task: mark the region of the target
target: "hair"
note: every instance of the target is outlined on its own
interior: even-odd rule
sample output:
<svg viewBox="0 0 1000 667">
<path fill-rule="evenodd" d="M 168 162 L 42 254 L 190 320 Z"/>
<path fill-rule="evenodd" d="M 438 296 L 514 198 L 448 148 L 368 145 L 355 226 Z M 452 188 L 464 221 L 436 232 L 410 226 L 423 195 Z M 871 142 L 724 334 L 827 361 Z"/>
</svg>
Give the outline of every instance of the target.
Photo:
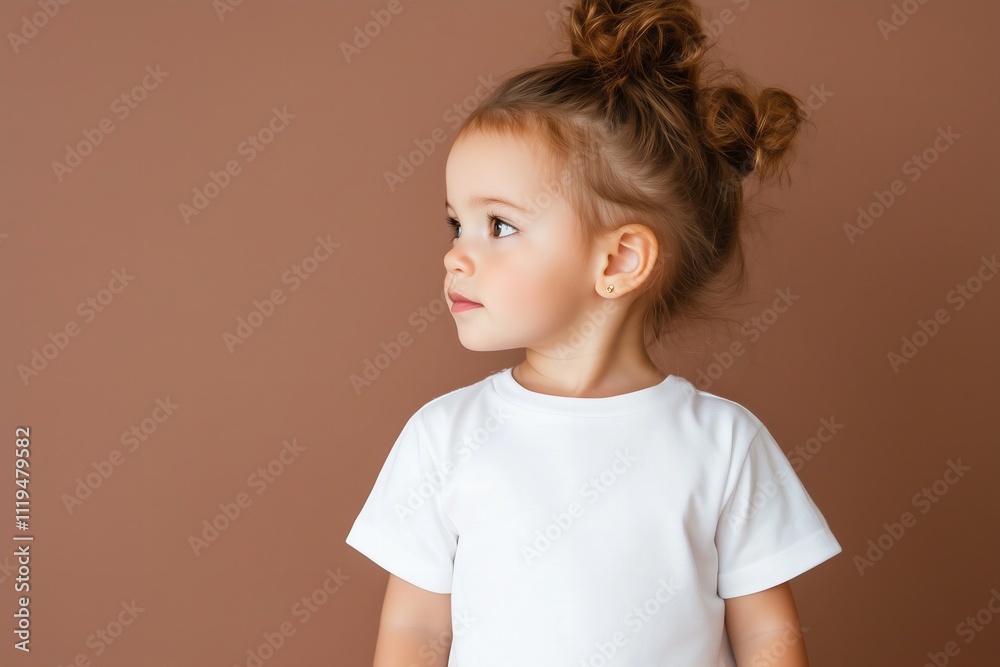
<svg viewBox="0 0 1000 667">
<path fill-rule="evenodd" d="M 524 139 L 542 149 L 554 183 L 559 172 L 571 175 L 563 193 L 579 218 L 581 236 L 587 243 L 627 223 L 642 223 L 655 234 L 661 254 L 632 307 L 644 310 L 643 329 L 651 328 L 654 341 L 688 323 L 731 318 L 719 317 L 747 288 L 747 272 L 740 231 L 746 227 L 743 180 L 752 173 L 762 180 L 773 174 L 788 175 L 784 163 L 806 114 L 798 97 L 774 87 L 762 90 L 743 73 L 707 61 L 708 41 L 694 0 L 578 0 L 565 9 L 570 55 L 519 71 L 504 81 L 465 119 L 457 138 L 474 131 Z"/>
</svg>

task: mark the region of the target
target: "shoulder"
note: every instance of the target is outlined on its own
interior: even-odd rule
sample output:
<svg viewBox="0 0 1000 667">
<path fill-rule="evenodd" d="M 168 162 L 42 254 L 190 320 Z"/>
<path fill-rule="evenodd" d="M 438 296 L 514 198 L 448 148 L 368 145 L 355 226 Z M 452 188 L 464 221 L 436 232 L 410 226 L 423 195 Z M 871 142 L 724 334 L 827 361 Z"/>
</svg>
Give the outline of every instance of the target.
<svg viewBox="0 0 1000 667">
<path fill-rule="evenodd" d="M 450 391 L 427 401 L 416 410 L 409 420 L 417 428 L 426 434 L 441 435 L 448 431 L 455 423 L 457 416 L 461 415 L 466 417 L 487 411 L 490 399 L 494 393 L 493 376 L 497 373 L 492 373 L 481 379 Z"/>
<path fill-rule="evenodd" d="M 754 438 L 764 427 L 763 422 L 748 408 L 740 402 L 698 388 L 688 380 L 678 376 L 678 384 L 682 390 L 682 397 L 677 406 L 677 416 L 685 433 L 690 433 L 701 437 L 722 449 L 720 453 L 737 454 L 744 453 Z"/>
</svg>

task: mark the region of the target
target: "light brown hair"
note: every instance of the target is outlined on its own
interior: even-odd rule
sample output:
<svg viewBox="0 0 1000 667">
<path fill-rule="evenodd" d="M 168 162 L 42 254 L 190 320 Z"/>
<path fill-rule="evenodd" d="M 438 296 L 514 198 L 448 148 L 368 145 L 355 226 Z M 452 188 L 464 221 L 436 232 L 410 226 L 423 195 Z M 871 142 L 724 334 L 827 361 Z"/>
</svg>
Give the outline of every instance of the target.
<svg viewBox="0 0 1000 667">
<path fill-rule="evenodd" d="M 774 174 L 787 175 L 785 163 L 798 130 L 807 119 L 799 98 L 773 86 L 762 90 L 744 74 L 709 61 L 706 54 L 712 46 L 702 26 L 699 8 L 693 0 L 578 0 L 565 11 L 570 55 L 519 71 L 501 83 L 465 120 L 457 136 L 474 131 L 534 140 L 552 168 L 551 181 L 559 181 L 558 172 L 573 174 L 564 193 L 579 218 L 581 235 L 589 242 L 604 232 L 634 221 L 650 227 L 659 242 L 661 258 L 633 307 L 644 309 L 646 328 L 654 342 L 687 322 L 719 320 L 745 289 L 748 282 L 741 233 L 748 225 L 743 180 L 752 173 L 762 180 Z"/>
</svg>

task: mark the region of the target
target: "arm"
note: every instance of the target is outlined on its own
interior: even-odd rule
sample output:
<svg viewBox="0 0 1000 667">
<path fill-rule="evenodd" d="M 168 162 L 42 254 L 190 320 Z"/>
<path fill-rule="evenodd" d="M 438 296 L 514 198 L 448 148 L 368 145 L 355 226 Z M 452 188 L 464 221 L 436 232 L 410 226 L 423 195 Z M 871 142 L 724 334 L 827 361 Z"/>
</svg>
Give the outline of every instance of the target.
<svg viewBox="0 0 1000 667">
<path fill-rule="evenodd" d="M 797 611 L 789 582 L 753 594 L 725 599 L 725 618 L 726 628 L 738 667 L 808 667 L 808 661 Z"/>
<path fill-rule="evenodd" d="M 434 593 L 416 586 L 390 573 L 382 608 L 378 637 L 375 650 L 373 667 L 409 667 L 413 665 L 427 665 L 431 667 L 446 667 L 452 638 L 451 595 Z"/>
</svg>

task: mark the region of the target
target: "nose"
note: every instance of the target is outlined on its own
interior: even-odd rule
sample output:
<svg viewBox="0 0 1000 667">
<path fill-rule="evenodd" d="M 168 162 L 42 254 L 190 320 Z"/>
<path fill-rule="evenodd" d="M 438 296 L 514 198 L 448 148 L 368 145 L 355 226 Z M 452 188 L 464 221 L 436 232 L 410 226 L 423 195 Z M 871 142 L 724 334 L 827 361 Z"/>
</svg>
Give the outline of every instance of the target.
<svg viewBox="0 0 1000 667">
<path fill-rule="evenodd" d="M 471 275 L 473 271 L 472 262 L 468 255 L 463 249 L 461 241 L 456 240 L 451 249 L 444 255 L 444 265 L 449 274 L 454 273 L 462 273 L 467 275 Z"/>
</svg>

